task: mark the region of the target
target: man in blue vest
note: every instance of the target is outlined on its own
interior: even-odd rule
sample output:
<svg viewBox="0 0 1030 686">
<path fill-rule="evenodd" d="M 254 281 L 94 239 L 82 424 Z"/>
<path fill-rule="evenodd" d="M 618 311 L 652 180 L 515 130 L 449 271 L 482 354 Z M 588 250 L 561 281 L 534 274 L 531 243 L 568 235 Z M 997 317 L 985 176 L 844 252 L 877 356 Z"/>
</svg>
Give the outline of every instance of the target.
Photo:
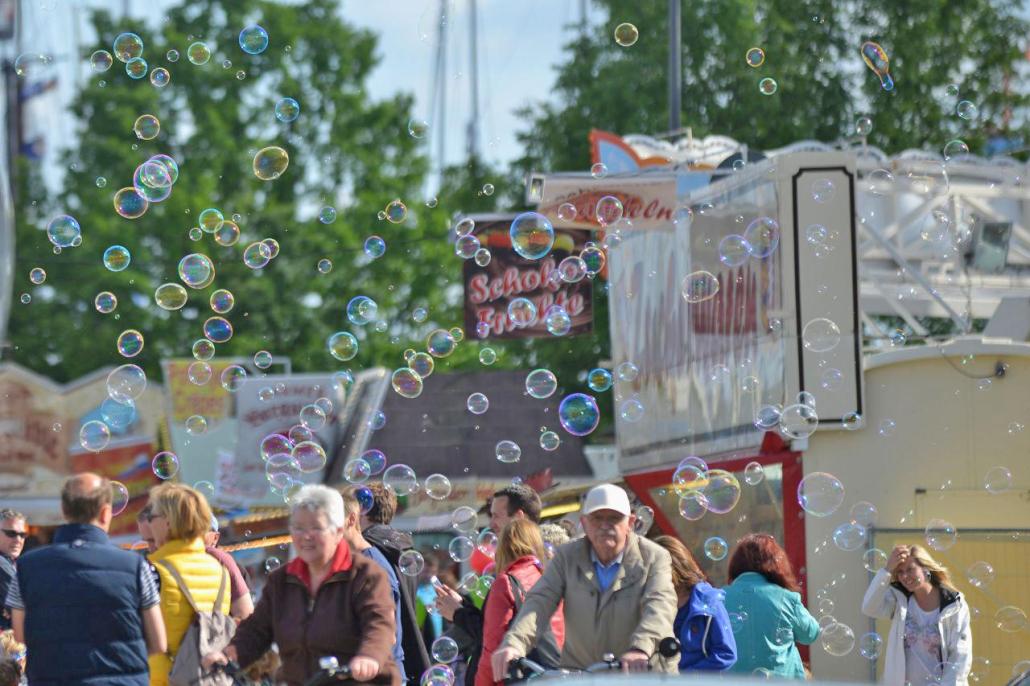
<svg viewBox="0 0 1030 686">
<path fill-rule="evenodd" d="M 57 529 L 51 545 L 31 551 L 20 558 L 17 572 L 5 602 L 11 609 L 15 637 L 28 646 L 27 678 L 33 686 L 147 686 L 149 682 L 147 655 L 166 652 L 167 642 L 156 585 L 143 557 L 110 544 L 107 534 L 112 518 L 112 492 L 109 480 L 87 472 L 70 478 L 63 487 L 61 498 L 63 515 L 69 523 Z"/>
</svg>

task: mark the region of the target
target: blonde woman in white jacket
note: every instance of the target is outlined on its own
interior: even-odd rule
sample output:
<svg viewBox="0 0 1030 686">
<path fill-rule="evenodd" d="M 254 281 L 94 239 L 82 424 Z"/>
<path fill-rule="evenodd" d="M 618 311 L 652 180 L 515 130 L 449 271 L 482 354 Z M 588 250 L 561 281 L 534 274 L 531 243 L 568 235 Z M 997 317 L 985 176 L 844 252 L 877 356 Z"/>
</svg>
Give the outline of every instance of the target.
<svg viewBox="0 0 1030 686">
<path fill-rule="evenodd" d="M 885 568 L 876 573 L 863 599 L 862 612 L 870 617 L 891 620 L 891 627 L 887 639 L 882 683 L 888 686 L 923 686 L 928 683 L 937 686 L 967 686 L 972 658 L 972 640 L 968 605 L 951 583 L 947 570 L 932 558 L 925 549 L 917 545 L 899 545 L 892 550 Z"/>
</svg>

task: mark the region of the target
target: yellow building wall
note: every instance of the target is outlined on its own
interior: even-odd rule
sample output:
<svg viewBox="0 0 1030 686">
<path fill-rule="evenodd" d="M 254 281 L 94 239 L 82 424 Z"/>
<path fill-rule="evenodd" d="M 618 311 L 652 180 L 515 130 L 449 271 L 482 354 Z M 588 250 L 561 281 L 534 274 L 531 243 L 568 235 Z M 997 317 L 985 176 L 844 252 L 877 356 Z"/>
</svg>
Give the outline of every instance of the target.
<svg viewBox="0 0 1030 686">
<path fill-rule="evenodd" d="M 862 551 L 844 552 L 831 540 L 835 527 L 849 520 L 849 509 L 862 499 L 877 505 L 879 528 L 911 531 L 904 535 L 876 534 L 876 546 L 888 552 L 895 538 L 925 545 L 923 532 L 930 519 L 943 518 L 958 528 L 958 542 L 949 550 L 938 553 L 979 615 L 973 625 L 974 655 L 991 660 L 990 672 L 980 684 L 1004 684 L 1010 676 L 1012 663 L 1030 658 L 1030 628 L 1011 635 L 998 629 L 993 620 L 996 609 L 1009 604 L 1030 612 L 1030 413 L 1030 346 L 990 346 L 945 359 L 937 350 L 923 349 L 921 359 L 903 359 L 865 371 L 865 428 L 853 431 L 819 429 L 810 439 L 802 460 L 806 475 L 819 471 L 835 474 L 847 489 L 843 507 L 824 519 L 805 514 L 809 608 L 817 615 L 820 607 L 853 629 L 856 639 L 876 629 L 885 637 L 885 630 L 861 614 L 860 603 L 871 576 L 862 566 Z M 812 647 L 812 671 L 817 678 L 872 682 L 877 666 L 859 654 L 858 646 L 844 657 L 829 655 L 818 643 Z M 970 587 L 964 571 L 978 559 L 993 564 L 997 576 L 991 596 Z M 984 487 L 984 476 L 994 466 L 1007 466 L 1013 474 L 1012 488 L 1003 494 L 990 494 Z M 974 377 L 991 375 L 998 360 L 1008 365 L 1005 376 L 986 383 Z M 1013 530 L 1008 534 L 975 535 L 972 529 Z M 895 422 L 894 430 L 878 430 L 887 419 Z"/>
</svg>

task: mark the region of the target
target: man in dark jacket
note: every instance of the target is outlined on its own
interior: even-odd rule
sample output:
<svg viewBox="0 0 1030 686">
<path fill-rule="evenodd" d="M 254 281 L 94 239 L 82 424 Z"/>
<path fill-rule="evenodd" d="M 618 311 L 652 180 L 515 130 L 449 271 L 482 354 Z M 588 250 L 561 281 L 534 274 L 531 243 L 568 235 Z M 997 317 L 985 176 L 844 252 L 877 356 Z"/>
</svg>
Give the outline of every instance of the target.
<svg viewBox="0 0 1030 686">
<path fill-rule="evenodd" d="M 165 629 L 153 576 L 142 557 L 111 544 L 106 533 L 112 520 L 112 490 L 109 480 L 89 473 L 69 478 L 61 493 L 62 511 L 68 523 L 56 530 L 52 544 L 23 555 L 5 602 L 11 607 L 14 637 L 28 647 L 27 677 L 36 686 L 147 686 L 149 682 L 147 655 L 167 652 Z"/>
<path fill-rule="evenodd" d="M 427 649 L 422 637 L 419 625 L 416 604 L 418 578 L 401 573 L 398 563 L 401 553 L 414 547 L 411 535 L 395 530 L 390 525 L 396 512 L 397 504 L 396 495 L 379 481 L 366 484 L 373 494 L 373 504 L 369 511 L 361 515 L 360 522 L 363 538 L 383 555 L 393 568 L 400 583 L 401 607 L 401 617 L 404 659 L 404 672 L 410 682 L 415 683 L 431 664 Z"/>
</svg>

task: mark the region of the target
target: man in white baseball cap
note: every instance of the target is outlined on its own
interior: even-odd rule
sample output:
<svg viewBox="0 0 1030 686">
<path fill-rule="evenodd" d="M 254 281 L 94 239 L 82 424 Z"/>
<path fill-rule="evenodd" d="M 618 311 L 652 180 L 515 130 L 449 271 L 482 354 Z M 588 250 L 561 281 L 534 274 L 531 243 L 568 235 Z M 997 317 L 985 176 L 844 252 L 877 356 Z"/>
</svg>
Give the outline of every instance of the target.
<svg viewBox="0 0 1030 686">
<path fill-rule="evenodd" d="M 673 624 L 677 609 L 677 597 L 672 583 L 671 558 L 662 547 L 633 533 L 634 516 L 625 490 L 612 484 L 602 484 L 591 489 L 586 495 L 581 511 L 581 522 L 586 536 L 560 547 L 541 578 L 528 594 L 522 609 L 491 660 L 495 680 L 505 680 L 509 661 L 527 654 L 563 600 L 565 625 L 576 630 L 567 631 L 560 666 L 571 669 L 582 669 L 603 659 L 604 654 L 611 653 L 619 657 L 625 671 L 644 671 L 650 665 L 657 671 L 676 672 L 676 662 L 656 657 L 651 661 L 662 638 L 674 635 Z"/>
</svg>

